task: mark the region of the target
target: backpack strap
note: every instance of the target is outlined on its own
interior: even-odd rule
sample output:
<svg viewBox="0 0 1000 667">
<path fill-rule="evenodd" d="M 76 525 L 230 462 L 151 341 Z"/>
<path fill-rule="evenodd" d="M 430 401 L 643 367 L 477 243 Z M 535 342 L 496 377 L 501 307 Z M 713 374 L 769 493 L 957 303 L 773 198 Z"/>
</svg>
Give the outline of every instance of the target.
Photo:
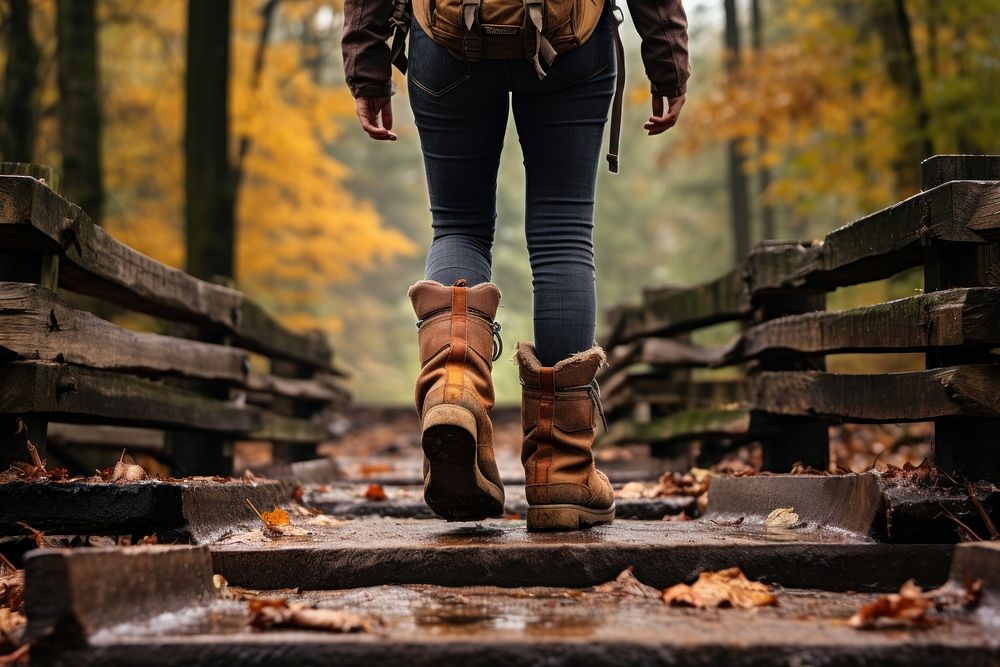
<svg viewBox="0 0 1000 667">
<path fill-rule="evenodd" d="M 555 49 L 543 33 L 544 18 L 543 13 L 543 0 L 524 0 L 527 21 L 534 27 L 534 40 L 533 50 L 525 54 L 533 64 L 539 79 L 545 78 L 546 74 L 540 63 L 540 55 L 546 64 L 551 64 L 556 55 Z"/>
<path fill-rule="evenodd" d="M 620 27 L 624 19 L 623 13 L 615 0 L 609 0 L 613 17 L 615 21 L 614 36 L 617 69 L 616 76 L 616 86 L 612 105 L 610 135 L 609 140 L 609 151 L 607 155 L 609 170 L 613 173 L 619 173 L 619 156 L 622 121 L 623 101 L 626 81 L 625 72 L 625 55 L 620 33 Z"/>
<path fill-rule="evenodd" d="M 464 52 L 466 60 L 471 61 L 479 61 L 482 56 L 482 37 L 480 29 L 479 14 L 481 0 L 462 0 L 462 17 L 466 30 L 463 39 Z"/>
<path fill-rule="evenodd" d="M 390 61 L 405 75 L 408 63 L 405 49 L 406 39 L 409 31 L 411 18 L 410 7 L 410 0 L 393 0 L 393 11 L 389 22 L 392 29 L 392 43 L 390 51 Z"/>
</svg>

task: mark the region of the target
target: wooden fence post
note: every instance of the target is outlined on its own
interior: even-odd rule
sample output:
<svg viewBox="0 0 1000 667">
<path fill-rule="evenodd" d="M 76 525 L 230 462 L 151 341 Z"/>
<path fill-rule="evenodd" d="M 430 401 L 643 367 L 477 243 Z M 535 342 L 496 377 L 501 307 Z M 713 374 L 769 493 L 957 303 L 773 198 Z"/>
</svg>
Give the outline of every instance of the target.
<svg viewBox="0 0 1000 667">
<path fill-rule="evenodd" d="M 771 414 L 754 412 L 751 418 L 750 432 L 759 433 L 763 449 L 763 470 L 775 472 L 789 472 L 796 463 L 821 470 L 828 469 L 830 458 L 828 423 L 818 418 Z M 825 309 L 825 293 L 809 294 L 796 293 L 759 297 L 755 299 L 753 325 L 782 316 L 800 314 Z M 804 370 L 825 370 L 825 361 L 822 357 L 804 358 L 790 351 L 775 350 L 764 352 L 755 369 L 761 371 Z"/>
<path fill-rule="evenodd" d="M 43 417 L 28 415 L 0 415 L 0 469 L 5 468 L 13 461 L 27 459 L 26 443 L 29 439 L 36 447 L 43 458 L 46 454 L 47 420 Z M 14 253 L 0 253 L 0 281 L 32 283 L 41 285 L 53 292 L 58 290 L 59 255 L 43 255 L 20 252 Z M 52 190 L 58 192 L 59 174 L 53 167 L 23 163 L 2 162 L 0 166 L 0 175 L 30 176 L 43 182 Z M 18 434 L 21 418 L 26 429 Z"/>
<path fill-rule="evenodd" d="M 936 420 L 935 425 L 934 452 L 936 463 L 940 468 L 958 473 L 970 479 L 986 479 L 1000 483 L 1000 419 L 973 419 L 969 420 Z M 932 241 L 924 249 L 924 291 L 929 292 L 958 287 L 1000 287 L 1000 243 L 963 243 Z M 922 162 L 922 189 L 927 190 L 953 180 L 1000 180 L 1000 156 L 937 155 Z M 925 355 L 927 369 L 962 364 L 996 363 L 996 357 L 986 348 L 962 346 L 931 350 Z"/>
<path fill-rule="evenodd" d="M 272 457 L 275 462 L 292 463 L 316 458 L 316 449 L 317 443 L 298 443 L 275 441 L 272 445 Z M 271 359 L 270 365 L 271 374 L 277 377 L 308 379 L 314 377 L 314 368 L 309 365 L 287 360 Z M 290 398 L 276 397 L 274 400 L 273 411 L 279 415 L 309 419 L 316 412 L 314 408 Z"/>
</svg>

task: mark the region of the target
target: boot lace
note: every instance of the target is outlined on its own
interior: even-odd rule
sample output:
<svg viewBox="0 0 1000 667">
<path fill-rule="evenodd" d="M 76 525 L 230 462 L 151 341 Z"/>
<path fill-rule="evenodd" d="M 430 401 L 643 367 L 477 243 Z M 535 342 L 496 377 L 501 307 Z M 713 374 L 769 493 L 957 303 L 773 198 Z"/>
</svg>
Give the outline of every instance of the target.
<svg viewBox="0 0 1000 667">
<path fill-rule="evenodd" d="M 599 384 L 596 378 L 589 383 L 585 385 L 562 387 L 559 391 L 586 391 L 592 402 L 596 408 L 601 420 L 605 432 L 608 432 L 608 425 L 603 405 Z"/>
</svg>

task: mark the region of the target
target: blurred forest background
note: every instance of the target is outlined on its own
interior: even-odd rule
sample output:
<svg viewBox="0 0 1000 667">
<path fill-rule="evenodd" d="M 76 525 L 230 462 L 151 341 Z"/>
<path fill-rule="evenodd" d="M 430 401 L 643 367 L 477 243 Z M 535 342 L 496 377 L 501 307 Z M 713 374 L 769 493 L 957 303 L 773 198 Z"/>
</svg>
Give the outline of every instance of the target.
<svg viewBox="0 0 1000 667">
<path fill-rule="evenodd" d="M 431 225 L 418 142 L 401 79 L 394 106 L 399 142 L 373 143 L 357 128 L 353 102 L 344 84 L 340 51 L 342 1 L 299 0 L 0 0 L 0 159 L 51 164 L 63 169 L 62 192 L 121 240 L 150 255 L 204 277 L 232 280 L 293 326 L 325 329 L 335 342 L 339 363 L 354 374 L 353 388 L 360 402 L 407 403 L 417 368 L 414 325 L 405 289 L 421 276 Z M 596 222 L 599 307 L 637 299 L 643 284 L 689 284 L 718 276 L 763 238 L 810 239 L 919 190 L 919 160 L 934 153 L 1000 151 L 1000 3 L 996 0 L 688 0 L 694 72 L 680 125 L 663 137 L 649 138 L 640 130 L 650 104 L 634 31 L 626 24 L 629 86 L 620 175 L 600 174 Z M 510 357 L 516 340 L 531 339 L 531 291 L 522 224 L 523 188 L 519 148 L 511 125 L 502 167 L 494 277 L 505 297 L 499 316 Z M 842 290 L 830 298 L 830 309 L 910 295 L 922 287 L 915 271 L 885 282 Z M 831 371 L 922 369 L 920 354 L 830 357 Z M 495 373 L 500 403 L 518 401 L 515 369 L 500 363 Z M 722 327 L 705 335 L 722 342 L 732 331 Z"/>
</svg>

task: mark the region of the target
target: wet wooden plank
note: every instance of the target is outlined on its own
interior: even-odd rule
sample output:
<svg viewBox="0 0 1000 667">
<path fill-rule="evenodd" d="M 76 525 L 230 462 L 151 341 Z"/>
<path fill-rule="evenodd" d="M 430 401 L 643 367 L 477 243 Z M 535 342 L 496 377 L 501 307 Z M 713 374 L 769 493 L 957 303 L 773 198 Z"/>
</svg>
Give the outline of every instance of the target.
<svg viewBox="0 0 1000 667">
<path fill-rule="evenodd" d="M 875 351 L 883 352 L 920 350 L 936 346 L 979 346 L 1000 345 L 1000 288 L 966 288 L 940 291 L 837 312 L 817 312 L 779 318 L 749 328 L 731 342 L 723 357 L 724 363 L 733 363 L 758 357 L 768 351 L 779 349 L 811 354 Z"/>
<path fill-rule="evenodd" d="M 1000 366 L 986 365 L 964 365 L 922 371 L 873 375 L 852 375 L 807 371 L 783 371 L 763 372 L 756 379 L 756 393 L 753 400 L 753 409 L 773 414 L 815 417 L 848 422 L 908 422 L 944 418 L 1000 417 Z"/>
</svg>

